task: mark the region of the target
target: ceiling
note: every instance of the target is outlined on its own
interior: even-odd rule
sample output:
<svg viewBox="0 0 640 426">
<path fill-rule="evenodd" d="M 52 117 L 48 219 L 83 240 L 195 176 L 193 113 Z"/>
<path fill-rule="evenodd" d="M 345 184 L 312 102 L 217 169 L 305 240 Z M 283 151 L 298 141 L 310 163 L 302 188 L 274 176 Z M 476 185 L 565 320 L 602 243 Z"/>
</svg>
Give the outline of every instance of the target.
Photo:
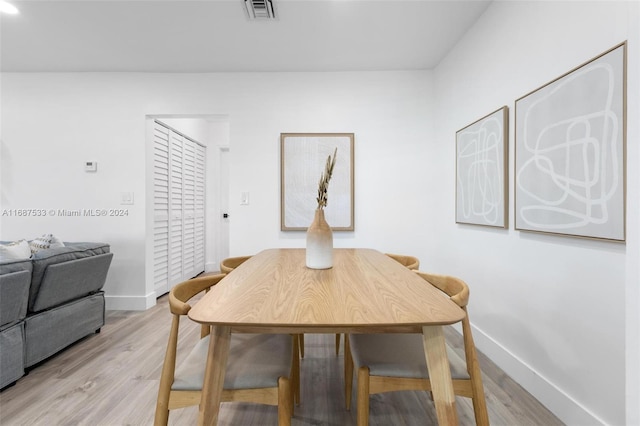
<svg viewBox="0 0 640 426">
<path fill-rule="evenodd" d="M 21 12 L 17 15 L 0 15 L 0 70 L 6 72 L 72 72 L 76 71 L 176 72 L 325 71 L 400 70 L 431 69 L 449 52 L 492 2 L 482 0 L 370 0 L 274 0 L 277 20 L 265 21 L 249 20 L 242 0 L 159 1 L 145 0 L 125 1 L 121 0 L 99 1 L 94 0 L 46 1 L 12 0 Z"/>
</svg>

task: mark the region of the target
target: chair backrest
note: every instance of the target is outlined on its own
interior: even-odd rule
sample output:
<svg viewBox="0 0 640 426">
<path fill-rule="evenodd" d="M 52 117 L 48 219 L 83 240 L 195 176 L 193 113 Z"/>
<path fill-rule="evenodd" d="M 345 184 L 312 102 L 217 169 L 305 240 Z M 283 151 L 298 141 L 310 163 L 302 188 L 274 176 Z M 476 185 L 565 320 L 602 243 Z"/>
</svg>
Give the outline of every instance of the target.
<svg viewBox="0 0 640 426">
<path fill-rule="evenodd" d="M 241 256 L 239 257 L 233 257 L 227 258 L 221 261 L 220 265 L 220 269 L 221 273 L 228 274 L 247 260 L 251 258 L 251 256 Z"/>
<path fill-rule="evenodd" d="M 414 270 L 420 269 L 419 268 L 420 263 L 418 258 L 413 256 L 396 254 L 386 253 L 387 256 L 395 260 L 403 265 L 409 269 Z"/>
<path fill-rule="evenodd" d="M 225 277 L 225 273 L 194 278 L 175 285 L 169 292 L 169 307 L 172 314 L 176 316 L 176 325 L 179 320 L 179 316 L 183 315 L 187 315 L 192 306 L 187 302 L 196 295 L 203 291 L 207 291 Z M 201 325 L 201 337 L 209 336 L 211 328 L 207 325 Z M 177 333 L 177 328 L 175 332 Z"/>
<path fill-rule="evenodd" d="M 467 306 L 469 299 L 469 289 L 466 283 L 462 280 L 458 278 L 450 276 L 434 274 L 416 271 L 418 275 L 431 284 L 448 295 L 453 302 L 464 308 Z"/>
<path fill-rule="evenodd" d="M 217 274 L 194 278 L 180 283 L 171 288 L 169 295 L 169 304 L 171 313 L 177 315 L 186 315 L 192 307 L 187 302 L 193 297 L 203 291 L 207 290 L 224 278 L 225 274 Z"/>
</svg>

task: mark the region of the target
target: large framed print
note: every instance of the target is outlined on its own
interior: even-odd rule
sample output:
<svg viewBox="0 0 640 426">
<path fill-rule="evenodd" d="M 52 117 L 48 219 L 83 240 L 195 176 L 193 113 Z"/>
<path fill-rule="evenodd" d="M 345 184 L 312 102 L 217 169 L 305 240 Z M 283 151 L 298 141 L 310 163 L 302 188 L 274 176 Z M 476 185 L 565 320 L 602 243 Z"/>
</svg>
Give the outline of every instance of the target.
<svg viewBox="0 0 640 426">
<path fill-rule="evenodd" d="M 281 231 L 297 231 L 306 230 L 313 220 L 315 211 L 318 204 L 316 200 L 319 180 L 323 172 L 328 157 L 336 152 L 336 160 L 331 179 L 328 186 L 328 203 L 324 209 L 326 221 L 334 231 L 354 231 L 354 133 L 281 133 Z"/>
<path fill-rule="evenodd" d="M 626 130 L 626 41 L 517 100 L 515 106 L 515 226 L 517 230 L 541 232 L 615 241 L 625 241 L 625 224 L 626 168 L 625 164 Z"/>
<path fill-rule="evenodd" d="M 456 132 L 456 222 L 504 228 L 508 226 L 508 178 L 507 170 L 508 108 L 504 106 Z"/>
</svg>

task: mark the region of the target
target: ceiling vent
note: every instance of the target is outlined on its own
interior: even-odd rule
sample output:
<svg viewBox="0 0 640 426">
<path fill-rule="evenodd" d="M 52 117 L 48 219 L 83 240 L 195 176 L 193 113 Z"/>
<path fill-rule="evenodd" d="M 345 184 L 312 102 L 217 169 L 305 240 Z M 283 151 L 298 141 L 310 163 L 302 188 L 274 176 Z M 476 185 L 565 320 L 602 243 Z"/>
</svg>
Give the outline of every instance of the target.
<svg viewBox="0 0 640 426">
<path fill-rule="evenodd" d="M 250 20 L 272 20 L 276 19 L 275 12 L 272 0 L 244 0 L 246 10 Z"/>
</svg>

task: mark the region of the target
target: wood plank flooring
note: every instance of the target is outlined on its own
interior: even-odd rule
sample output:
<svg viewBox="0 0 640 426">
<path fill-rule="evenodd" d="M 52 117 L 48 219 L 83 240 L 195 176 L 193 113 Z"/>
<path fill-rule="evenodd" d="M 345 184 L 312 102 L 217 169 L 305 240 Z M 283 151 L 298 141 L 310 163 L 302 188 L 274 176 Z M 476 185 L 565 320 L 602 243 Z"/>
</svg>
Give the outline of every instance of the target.
<svg viewBox="0 0 640 426">
<path fill-rule="evenodd" d="M 162 296 L 155 307 L 143 312 L 108 311 L 106 323 L 99 334 L 91 335 L 37 366 L 15 384 L 0 393 L 0 426 L 102 425 L 109 426 L 152 425 L 160 374 L 166 346 L 170 321 L 167 296 Z M 332 425 L 347 426 L 356 425 L 355 382 L 352 411 L 346 411 L 344 407 L 342 348 L 339 356 L 335 356 L 334 335 L 305 335 L 305 357 L 301 363 L 302 404 L 296 407 L 292 426 Z M 479 354 L 491 424 L 496 425 L 514 426 L 539 425 L 562 425 L 560 421 L 484 356 Z M 436 424 L 434 406 L 425 392 L 397 392 L 371 396 L 370 421 L 371 426 Z M 277 407 L 235 403 L 222 403 L 219 425 L 277 425 Z M 178 357 L 199 339 L 199 326 L 186 320 L 182 322 Z M 170 412 L 169 425 L 195 425 L 197 420 L 197 406 Z M 464 398 L 456 398 L 461 425 L 475 425 L 471 402 Z M 446 331 L 447 340 L 456 351 L 461 351 L 462 339 L 453 329 Z"/>
</svg>

